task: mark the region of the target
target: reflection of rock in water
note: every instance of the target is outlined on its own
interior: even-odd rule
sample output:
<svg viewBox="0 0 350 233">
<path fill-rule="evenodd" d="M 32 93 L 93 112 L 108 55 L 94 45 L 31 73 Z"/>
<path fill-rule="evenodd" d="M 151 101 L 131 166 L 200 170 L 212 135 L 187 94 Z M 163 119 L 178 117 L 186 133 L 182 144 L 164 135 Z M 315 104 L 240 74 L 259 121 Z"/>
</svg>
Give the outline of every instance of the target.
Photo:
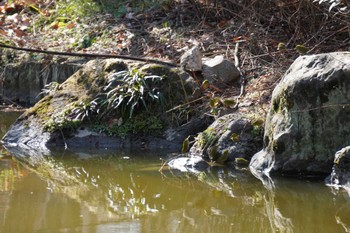
<svg viewBox="0 0 350 233">
<path fill-rule="evenodd" d="M 337 223 L 338 224 L 343 228 L 345 232 L 350 232 L 350 220 L 349 215 L 350 217 L 349 201 L 347 201 L 337 210 L 336 214 L 335 219 Z"/>
</svg>

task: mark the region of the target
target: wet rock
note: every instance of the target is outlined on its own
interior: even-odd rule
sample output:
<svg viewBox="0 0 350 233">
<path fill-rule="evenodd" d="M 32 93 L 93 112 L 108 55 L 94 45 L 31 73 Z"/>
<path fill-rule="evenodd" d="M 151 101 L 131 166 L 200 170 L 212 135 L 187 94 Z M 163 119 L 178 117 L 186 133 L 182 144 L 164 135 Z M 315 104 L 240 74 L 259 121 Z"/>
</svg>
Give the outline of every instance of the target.
<svg viewBox="0 0 350 233">
<path fill-rule="evenodd" d="M 334 164 L 333 166 L 331 175 L 326 178 L 326 183 L 331 186 L 338 187 L 343 187 L 349 191 L 350 194 L 350 146 L 348 146 L 336 152 L 334 160 Z"/>
<path fill-rule="evenodd" d="M 188 71 L 193 71 L 193 72 L 202 70 L 202 55 L 199 47 L 198 46 L 194 46 L 183 54 L 180 59 L 180 63 L 183 68 Z"/>
<path fill-rule="evenodd" d="M 273 92 L 271 104 L 266 120 L 264 138 L 264 149 L 255 155 L 250 162 L 250 168 L 259 172 L 278 172 L 291 175 L 327 175 L 331 173 L 335 151 L 349 144 L 350 130 L 350 109 L 348 103 L 350 96 L 350 53 L 331 53 L 299 57 L 291 66 Z"/>
<path fill-rule="evenodd" d="M 45 151 L 60 148 L 92 148 L 96 149 L 115 148 L 127 148 L 152 149 L 156 148 L 181 150 L 181 143 L 189 133 L 197 133 L 204 128 L 205 120 L 190 120 L 178 117 L 175 123 L 172 113 L 164 112 L 184 102 L 193 90 L 195 82 L 180 69 L 166 67 L 161 65 L 145 64 L 138 62 L 125 61 L 116 59 L 90 61 L 81 69 L 56 88 L 34 106 L 19 117 L 4 137 L 2 141 L 6 148 L 22 148 Z M 109 80 L 120 72 L 127 70 L 138 71 L 140 75 L 150 75 L 144 81 L 144 92 L 151 91 L 147 94 L 155 95 L 161 92 L 162 103 L 154 102 L 154 98 L 148 96 L 141 98 L 130 108 L 129 102 L 133 100 L 127 93 L 117 92 L 119 86 L 124 85 L 126 81 L 109 82 Z M 118 95 L 112 100 L 117 101 L 120 96 L 129 101 L 119 108 L 115 107 L 111 108 L 110 95 L 114 90 Z M 172 137 L 166 133 L 169 128 L 174 130 Z M 194 119 L 199 118 L 194 114 Z M 155 76 L 163 78 L 156 79 Z M 183 127 L 178 125 L 188 125 Z"/>
<path fill-rule="evenodd" d="M 223 164 L 229 161 L 234 161 L 238 158 L 243 158 L 248 161 L 249 161 L 254 154 L 262 148 L 262 142 L 261 135 L 262 129 L 261 125 L 257 124 L 255 119 L 251 119 L 245 118 L 237 114 L 227 114 L 217 119 L 205 130 L 197 136 L 194 144 L 190 149 L 189 154 L 193 156 L 199 156 L 221 164 Z"/>
<path fill-rule="evenodd" d="M 217 86 L 222 86 L 227 85 L 226 86 L 231 84 L 238 80 L 240 76 L 240 72 L 234 64 L 230 61 L 226 59 L 221 55 L 222 56 L 216 56 L 215 58 L 208 60 L 203 63 L 203 67 L 202 74 L 204 78 L 205 79 Z"/>
<path fill-rule="evenodd" d="M 196 174 L 201 172 L 207 169 L 209 166 L 208 162 L 204 160 L 201 157 L 197 156 L 193 156 L 189 157 L 178 157 L 173 159 L 168 162 L 168 166 L 172 169 L 174 169 L 178 170 L 182 172 L 188 172 Z"/>
</svg>

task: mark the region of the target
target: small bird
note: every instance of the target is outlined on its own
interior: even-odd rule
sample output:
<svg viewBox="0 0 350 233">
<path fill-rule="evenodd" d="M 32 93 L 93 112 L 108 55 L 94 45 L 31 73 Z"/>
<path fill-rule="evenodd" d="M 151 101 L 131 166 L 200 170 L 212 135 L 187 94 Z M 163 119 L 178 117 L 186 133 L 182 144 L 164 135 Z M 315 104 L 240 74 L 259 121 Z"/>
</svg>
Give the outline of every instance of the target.
<svg viewBox="0 0 350 233">
<path fill-rule="evenodd" d="M 183 154 L 188 153 L 189 149 L 189 144 L 190 144 L 189 140 L 190 136 L 186 137 L 188 138 L 185 138 L 182 144 L 182 152 Z"/>
<path fill-rule="evenodd" d="M 296 44 L 295 50 L 300 54 L 305 54 L 310 50 L 308 48 L 303 45 L 298 44 L 297 46 Z"/>
<path fill-rule="evenodd" d="M 277 48 L 278 51 L 285 50 L 286 49 L 286 45 L 282 42 L 279 42 Z"/>
</svg>

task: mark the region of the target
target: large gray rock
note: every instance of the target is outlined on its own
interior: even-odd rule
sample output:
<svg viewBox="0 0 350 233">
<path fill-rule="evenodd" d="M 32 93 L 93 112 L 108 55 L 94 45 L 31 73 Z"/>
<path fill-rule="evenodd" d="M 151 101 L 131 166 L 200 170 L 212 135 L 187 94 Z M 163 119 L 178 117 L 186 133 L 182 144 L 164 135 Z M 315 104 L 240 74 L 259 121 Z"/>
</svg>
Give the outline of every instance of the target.
<svg viewBox="0 0 350 233">
<path fill-rule="evenodd" d="M 150 148 L 175 149 L 180 150 L 182 142 L 187 135 L 196 133 L 204 129 L 205 121 L 199 119 L 188 122 L 187 118 L 177 117 L 178 122 L 172 121 L 172 114 L 165 111 L 189 100 L 185 99 L 193 92 L 195 83 L 191 77 L 180 69 L 154 64 L 147 64 L 116 59 L 91 61 L 42 99 L 33 107 L 29 109 L 16 120 L 2 140 L 4 146 L 9 149 L 37 150 L 47 154 L 51 149 L 64 148 L 136 148 L 145 149 Z M 147 96 L 143 95 L 133 106 L 131 116 L 131 109 L 129 103 L 141 94 L 135 91 L 132 96 L 128 96 L 130 89 L 139 87 L 139 83 L 132 83 L 136 80 L 137 76 L 127 76 L 123 79 L 116 74 L 127 70 L 138 70 L 139 80 L 143 82 L 143 91 Z M 163 98 L 161 103 L 154 101 L 155 97 L 148 97 L 157 91 L 163 93 L 158 98 Z M 110 108 L 111 100 L 116 101 L 122 97 L 126 100 L 121 104 Z M 175 130 L 170 137 L 168 132 L 170 128 Z M 186 128 L 178 126 L 182 123 L 188 123 Z M 109 82 L 111 77 L 119 77 L 119 79 Z M 155 79 L 155 76 L 162 76 L 163 78 Z M 113 90 L 115 98 L 110 97 Z"/>
<path fill-rule="evenodd" d="M 342 147 L 349 145 L 350 139 L 350 109 L 349 105 L 350 95 L 350 53 L 331 53 L 299 57 L 291 66 L 273 92 L 271 106 L 266 119 L 264 138 L 264 149 L 255 155 L 250 162 L 250 168 L 255 171 L 268 173 L 270 171 L 294 175 L 301 175 L 330 174 L 334 158 L 334 153 Z"/>
</svg>

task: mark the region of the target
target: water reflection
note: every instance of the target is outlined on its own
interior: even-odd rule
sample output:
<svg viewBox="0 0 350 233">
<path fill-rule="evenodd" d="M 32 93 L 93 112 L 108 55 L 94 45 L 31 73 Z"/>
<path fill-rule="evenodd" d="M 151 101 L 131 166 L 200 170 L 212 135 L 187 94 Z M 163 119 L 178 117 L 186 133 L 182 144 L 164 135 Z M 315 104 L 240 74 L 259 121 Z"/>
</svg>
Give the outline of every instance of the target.
<svg viewBox="0 0 350 233">
<path fill-rule="evenodd" d="M 2 232 L 112 232 L 251 232 L 339 232 L 347 226 L 344 210 L 349 210 L 341 197 L 335 198 L 327 187 L 320 183 L 307 183 L 303 181 L 283 179 L 275 181 L 275 189 L 267 189 L 247 171 L 237 171 L 212 168 L 197 177 L 190 174 L 185 175 L 174 171 L 164 170 L 162 174 L 158 172 L 161 162 L 158 155 L 125 153 L 118 154 L 112 153 L 99 154 L 92 152 L 86 158 L 87 153 L 66 153 L 63 155 L 43 158 L 39 164 L 22 164 L 32 172 L 16 182 L 15 191 L 11 194 L 8 208 L 5 212 L 6 220 L 2 226 Z M 22 218 L 23 224 L 19 225 L 9 219 L 16 219 L 16 216 L 26 216 Z"/>
<path fill-rule="evenodd" d="M 0 111 L 0 141 L 1 139 L 7 131 L 12 123 L 13 123 L 18 116 L 20 116 L 21 112 L 6 112 Z"/>
<path fill-rule="evenodd" d="M 158 171 L 162 163 L 160 157 L 167 159 L 166 154 L 126 151 L 122 152 L 108 151 L 94 151 L 89 150 L 76 152 L 70 151 L 58 151 L 52 155 L 30 153 L 36 157 L 29 160 L 24 151 L 17 159 L 7 158 L 0 160 L 0 232 L 144 232 L 300 232 L 349 232 L 350 226 L 349 218 L 350 210 L 349 199 L 346 192 L 339 190 L 336 195 L 321 182 L 279 178 L 274 180 L 271 187 L 267 188 L 246 169 L 225 169 L 218 167 L 213 167 L 197 175 L 187 174 L 163 169 L 162 174 Z"/>
</svg>

